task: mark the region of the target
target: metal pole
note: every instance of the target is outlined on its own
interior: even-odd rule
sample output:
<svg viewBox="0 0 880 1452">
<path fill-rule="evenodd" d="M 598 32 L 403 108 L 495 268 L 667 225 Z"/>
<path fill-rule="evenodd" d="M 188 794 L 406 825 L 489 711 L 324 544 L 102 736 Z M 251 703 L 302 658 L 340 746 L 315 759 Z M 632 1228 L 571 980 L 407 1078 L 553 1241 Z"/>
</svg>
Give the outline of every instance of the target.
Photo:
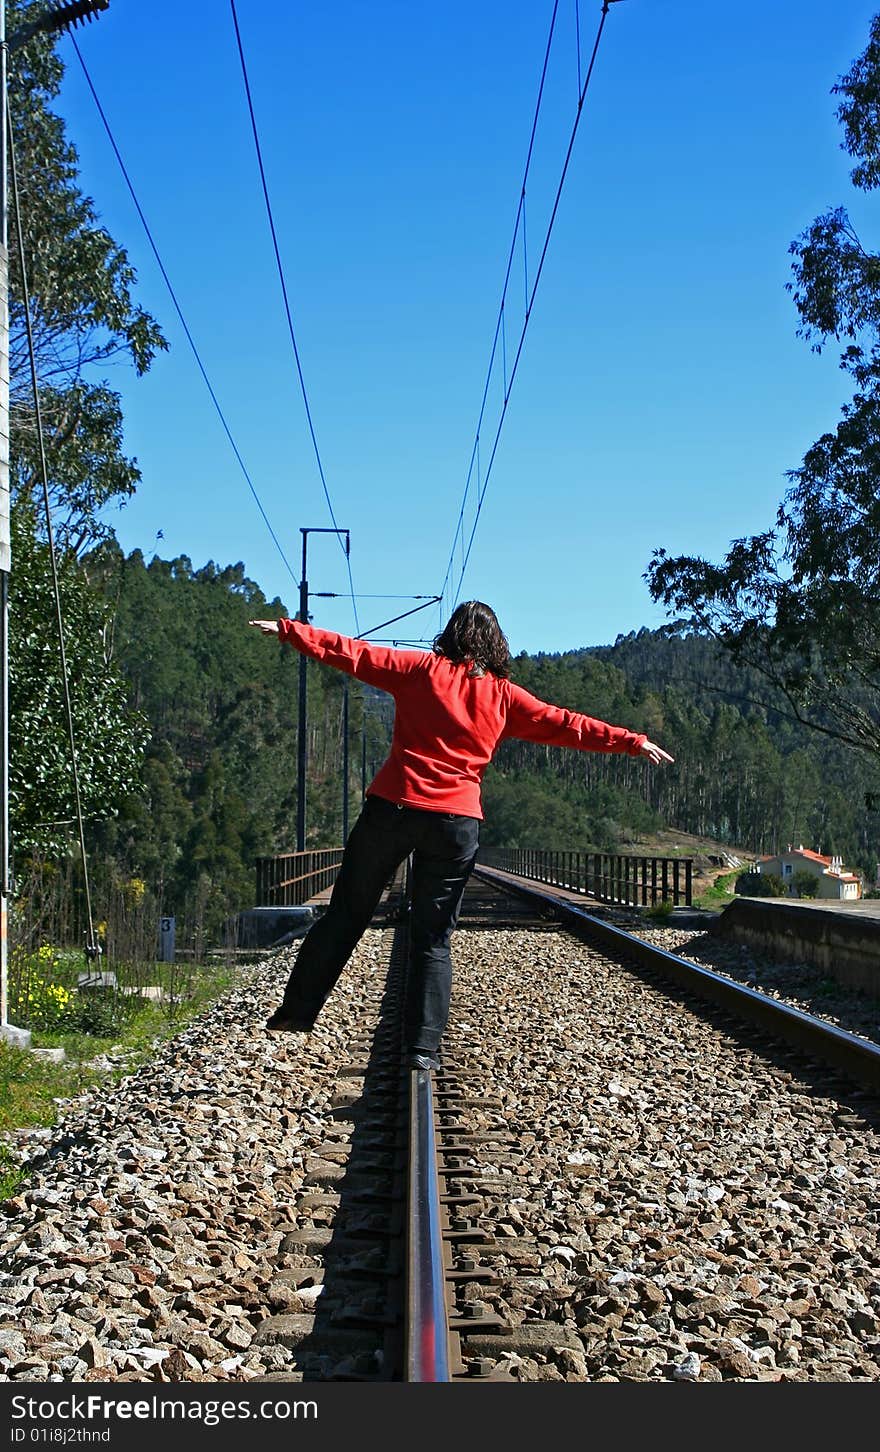
<svg viewBox="0 0 880 1452">
<path fill-rule="evenodd" d="M 298 759 L 297 790 L 297 851 L 305 851 L 306 811 L 306 746 L 307 694 L 306 657 L 301 653 L 299 661 L 299 704 L 297 749 Z M 307 529 L 302 528 L 302 562 L 299 617 L 301 623 L 308 624 L 308 584 L 306 576 Z"/>
<path fill-rule="evenodd" d="M 366 778 L 367 774 L 366 769 L 366 702 L 364 699 L 363 703 L 361 753 L 361 793 L 362 801 L 365 801 L 366 795 Z"/>
<path fill-rule="evenodd" d="M 343 690 L 342 728 L 343 738 L 343 791 L 342 814 L 342 835 L 343 845 L 347 842 L 349 831 L 349 678 L 345 675 Z"/>
<path fill-rule="evenodd" d="M 9 661 L 8 657 L 9 581 L 11 566 L 9 392 L 8 226 L 7 155 L 8 146 L 6 101 L 7 93 L 6 0 L 0 0 L 0 758 L 0 912 L 0 1035 L 25 1047 L 30 1043 L 30 1032 L 10 1026 L 8 1022 L 8 914 L 10 890 L 9 795 Z"/>
<path fill-rule="evenodd" d="M 307 721 L 307 692 L 306 657 L 301 653 L 299 668 L 298 770 L 297 799 L 297 851 L 304 851 L 306 834 L 306 770 L 307 756 L 306 743 Z M 309 624 L 308 602 L 309 596 L 307 577 L 307 537 L 310 532 L 329 533 L 346 536 L 346 555 L 349 551 L 350 538 L 348 529 L 324 527 L 301 527 L 302 541 L 302 565 L 301 574 L 299 619 L 302 624 Z"/>
</svg>

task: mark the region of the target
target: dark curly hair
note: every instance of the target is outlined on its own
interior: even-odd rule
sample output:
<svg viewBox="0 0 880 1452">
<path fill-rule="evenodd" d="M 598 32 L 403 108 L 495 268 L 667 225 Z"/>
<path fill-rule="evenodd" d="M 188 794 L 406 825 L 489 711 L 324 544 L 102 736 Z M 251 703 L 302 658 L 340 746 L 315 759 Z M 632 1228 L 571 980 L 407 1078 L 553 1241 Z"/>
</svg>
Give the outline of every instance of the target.
<svg viewBox="0 0 880 1452">
<path fill-rule="evenodd" d="M 435 653 L 455 663 L 470 663 L 473 675 L 488 672 L 504 679 L 509 676 L 510 653 L 508 644 L 493 610 L 487 605 L 478 601 L 468 601 L 460 604 L 454 611 L 442 632 L 435 637 L 433 647 Z"/>
</svg>

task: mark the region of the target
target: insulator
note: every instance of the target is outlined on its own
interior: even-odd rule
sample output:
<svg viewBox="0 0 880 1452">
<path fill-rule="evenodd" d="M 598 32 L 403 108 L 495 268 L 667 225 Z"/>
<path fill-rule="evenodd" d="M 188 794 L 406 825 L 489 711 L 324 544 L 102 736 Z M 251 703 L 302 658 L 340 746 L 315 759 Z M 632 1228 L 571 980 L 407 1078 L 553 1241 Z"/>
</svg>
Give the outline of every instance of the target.
<svg viewBox="0 0 880 1452">
<path fill-rule="evenodd" d="M 106 10 L 109 6 L 110 0 L 70 0 L 70 4 L 52 4 L 46 18 L 52 29 L 68 29 L 91 20 L 98 13 Z"/>
</svg>

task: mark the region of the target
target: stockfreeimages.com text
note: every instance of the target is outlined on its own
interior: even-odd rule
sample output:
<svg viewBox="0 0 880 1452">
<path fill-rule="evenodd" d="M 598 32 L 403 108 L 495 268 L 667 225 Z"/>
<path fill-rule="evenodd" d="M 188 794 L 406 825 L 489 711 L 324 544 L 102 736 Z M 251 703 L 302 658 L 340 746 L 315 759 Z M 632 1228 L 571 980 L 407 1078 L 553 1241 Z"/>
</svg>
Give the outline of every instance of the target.
<svg viewBox="0 0 880 1452">
<path fill-rule="evenodd" d="M 38 1422 L 58 1420 L 83 1421 L 119 1419 L 145 1421 L 198 1421 L 209 1427 L 236 1420 L 286 1420 L 317 1419 L 319 1406 L 313 1401 L 267 1400 L 257 1403 L 240 1400 L 183 1401 L 152 1396 L 135 1400 L 91 1394 L 54 1399 L 19 1396 L 12 1397 L 12 1421 L 26 1419 Z"/>
</svg>

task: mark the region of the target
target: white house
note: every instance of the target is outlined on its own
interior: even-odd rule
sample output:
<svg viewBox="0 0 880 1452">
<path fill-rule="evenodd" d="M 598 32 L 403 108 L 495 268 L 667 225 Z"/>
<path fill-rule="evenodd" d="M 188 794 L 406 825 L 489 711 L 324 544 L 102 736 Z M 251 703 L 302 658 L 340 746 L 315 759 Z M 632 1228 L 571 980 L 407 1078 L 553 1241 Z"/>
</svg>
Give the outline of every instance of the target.
<svg viewBox="0 0 880 1452">
<path fill-rule="evenodd" d="M 820 898 L 850 901 L 858 900 L 862 894 L 861 880 L 856 874 L 844 870 L 840 855 L 825 856 L 804 848 L 802 844 L 796 849 L 789 845 L 784 853 L 761 859 L 754 865 L 757 873 L 774 874 L 780 877 L 787 886 L 789 896 L 798 896 L 792 882 L 797 872 L 810 871 L 816 878 L 816 897 Z"/>
</svg>

